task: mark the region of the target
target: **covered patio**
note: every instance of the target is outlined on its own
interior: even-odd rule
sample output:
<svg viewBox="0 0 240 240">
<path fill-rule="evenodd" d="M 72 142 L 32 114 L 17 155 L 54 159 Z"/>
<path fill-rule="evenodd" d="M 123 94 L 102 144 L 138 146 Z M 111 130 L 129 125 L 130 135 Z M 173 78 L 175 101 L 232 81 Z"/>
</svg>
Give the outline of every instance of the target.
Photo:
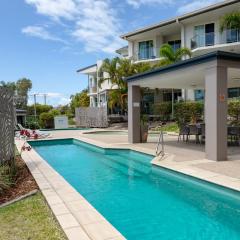
<svg viewBox="0 0 240 240">
<path fill-rule="evenodd" d="M 219 51 L 182 61 L 178 63 L 127 78 L 128 86 L 128 139 L 129 143 L 140 143 L 140 106 L 141 96 L 140 89 L 146 87 L 152 89 L 158 88 L 181 89 L 205 89 L 205 120 L 206 130 L 205 157 L 210 160 L 223 161 L 228 159 L 227 134 L 227 111 L 228 87 L 240 87 L 240 55 L 228 52 L 222 52 Z"/>
</svg>

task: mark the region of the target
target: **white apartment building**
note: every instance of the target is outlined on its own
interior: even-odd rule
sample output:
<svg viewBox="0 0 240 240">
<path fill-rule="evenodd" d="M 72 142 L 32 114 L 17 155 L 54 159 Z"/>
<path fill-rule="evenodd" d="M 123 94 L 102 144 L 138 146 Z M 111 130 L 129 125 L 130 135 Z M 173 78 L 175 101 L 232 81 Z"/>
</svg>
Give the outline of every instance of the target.
<svg viewBox="0 0 240 240">
<path fill-rule="evenodd" d="M 219 27 L 221 17 L 228 13 L 238 10 L 240 10 L 240 0 L 229 0 L 216 4 L 212 5 L 190 13 L 139 29 L 122 35 L 121 38 L 128 41 L 128 57 L 135 62 L 146 62 L 155 63 L 160 60 L 159 51 L 162 45 L 167 43 L 171 45 L 175 50 L 181 47 L 186 47 L 192 50 L 193 57 L 201 55 L 219 50 L 237 53 L 240 53 L 240 34 L 238 30 L 232 29 L 225 30 L 223 33 L 220 32 Z M 192 90 L 185 90 L 174 90 L 174 96 L 175 100 L 180 97 L 191 100 L 199 100 L 203 99 L 203 91 L 198 89 Z M 171 99 L 172 92 L 168 90 L 163 91 L 163 93 L 155 97 L 156 102 L 160 99 L 167 100 Z M 233 89 L 229 89 L 229 97 L 240 97 L 240 88 L 235 88 Z"/>
<path fill-rule="evenodd" d="M 149 62 L 153 64 L 160 60 L 159 51 L 162 45 L 167 43 L 172 46 L 175 50 L 181 47 L 186 47 L 192 50 L 193 57 L 216 51 L 218 50 L 236 53 L 240 53 L 240 31 L 232 29 L 225 30 L 221 33 L 219 29 L 220 21 L 221 17 L 226 14 L 240 9 L 240 0 L 227 0 L 187 14 L 130 32 L 122 35 L 121 38 L 127 41 L 128 45 L 117 50 L 116 53 L 120 54 L 122 57 L 132 59 L 134 63 L 143 62 Z M 79 73 L 86 74 L 88 77 L 90 102 L 90 106 L 95 107 L 107 105 L 108 93 L 113 87 L 109 81 L 105 81 L 100 88 L 98 82 L 101 76 L 105 74 L 99 71 L 102 61 L 97 61 L 97 63 L 77 71 Z M 193 100 L 203 100 L 204 96 L 204 91 L 192 85 L 193 89 L 162 89 L 153 93 L 146 96 L 146 102 L 155 103 L 163 101 L 172 101 L 173 97 L 175 102 L 180 99 Z M 229 97 L 240 97 L 240 88 L 228 88 Z"/>
<path fill-rule="evenodd" d="M 107 78 L 107 73 L 105 73 L 101 71 L 101 67 L 103 62 L 102 60 L 98 60 L 96 64 L 77 70 L 78 73 L 84 74 L 88 76 L 88 94 L 90 98 L 90 107 L 98 107 L 107 106 L 108 95 L 109 91 L 116 88 L 116 86 L 113 86 L 110 81 L 107 80 L 102 83 L 100 87 L 99 82 L 100 78 Z"/>
</svg>

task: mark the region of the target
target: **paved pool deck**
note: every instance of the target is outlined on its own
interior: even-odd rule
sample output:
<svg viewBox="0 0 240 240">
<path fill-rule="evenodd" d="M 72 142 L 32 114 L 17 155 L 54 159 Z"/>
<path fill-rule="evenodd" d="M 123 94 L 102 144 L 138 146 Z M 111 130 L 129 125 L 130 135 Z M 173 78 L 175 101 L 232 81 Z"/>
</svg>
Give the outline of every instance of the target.
<svg viewBox="0 0 240 240">
<path fill-rule="evenodd" d="M 22 152 L 22 157 L 31 172 L 54 214 L 69 240 L 118 240 L 125 239 L 117 229 L 116 229 L 79 193 L 59 174 L 33 149 L 29 151 Z M 185 174 L 239 191 L 240 191 L 240 147 L 229 147 L 229 160 L 222 162 L 215 162 L 205 159 L 204 146 L 193 142 L 186 143 L 184 142 L 177 142 L 177 136 L 164 135 L 165 145 L 165 150 L 166 154 L 163 158 L 155 157 L 152 162 L 153 164 Z M 110 134 L 85 134 L 84 131 L 72 130 L 66 131 L 52 131 L 50 139 L 56 139 L 73 138 L 105 148 L 113 148 L 130 149 L 149 154 L 155 155 L 155 150 L 157 139 L 157 135 L 149 137 L 148 142 L 143 144 L 129 144 L 127 141 L 127 134 L 114 133 Z M 23 140 L 16 140 L 17 148 L 20 150 L 24 142 Z"/>
</svg>

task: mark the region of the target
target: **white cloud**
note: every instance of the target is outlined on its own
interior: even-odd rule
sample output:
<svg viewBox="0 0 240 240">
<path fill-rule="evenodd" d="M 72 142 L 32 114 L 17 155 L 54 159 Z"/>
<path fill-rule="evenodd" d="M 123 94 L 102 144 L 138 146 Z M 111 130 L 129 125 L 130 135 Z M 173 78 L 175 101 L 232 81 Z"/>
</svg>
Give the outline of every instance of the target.
<svg viewBox="0 0 240 240">
<path fill-rule="evenodd" d="M 139 8 L 142 5 L 151 5 L 156 4 L 161 5 L 159 4 L 163 5 L 166 4 L 168 5 L 174 3 L 174 0 L 126 0 L 127 3 L 135 8 Z"/>
<path fill-rule="evenodd" d="M 215 3 L 221 2 L 224 0 L 197 0 L 193 1 L 191 3 L 185 4 L 178 9 L 178 13 L 182 14 L 185 13 L 200 9 L 201 8 L 211 5 Z"/>
<path fill-rule="evenodd" d="M 45 27 L 39 26 L 28 26 L 22 29 L 22 33 L 23 33 L 30 36 L 35 37 L 42 38 L 40 39 L 47 40 L 55 41 L 65 43 L 67 42 L 63 40 L 62 39 L 57 37 L 53 35 L 44 28 Z"/>
<path fill-rule="evenodd" d="M 64 18 L 70 20 L 74 18 L 74 14 L 75 16 L 78 12 L 74 0 L 25 0 L 26 3 L 32 5 L 36 7 L 38 13 L 41 14 L 48 16 L 49 16 L 55 19 Z"/>
<path fill-rule="evenodd" d="M 69 99 L 71 98 L 64 97 L 60 98 L 57 102 L 57 105 L 65 105 L 69 104 L 71 100 Z"/>
<path fill-rule="evenodd" d="M 110 0 L 25 0 L 26 3 L 34 6 L 39 14 L 47 16 L 54 20 L 56 24 L 64 22 L 67 26 L 67 34 L 77 41 L 83 43 L 85 50 L 89 52 L 101 52 L 112 53 L 119 47 L 123 45 L 119 37 L 121 30 L 117 14 L 112 5 Z M 40 37 L 44 39 L 53 40 L 56 38 L 51 35 L 41 31 L 31 31 L 26 32 L 26 28 L 24 32 L 33 36 Z M 39 30 L 38 28 L 33 30 Z"/>
</svg>

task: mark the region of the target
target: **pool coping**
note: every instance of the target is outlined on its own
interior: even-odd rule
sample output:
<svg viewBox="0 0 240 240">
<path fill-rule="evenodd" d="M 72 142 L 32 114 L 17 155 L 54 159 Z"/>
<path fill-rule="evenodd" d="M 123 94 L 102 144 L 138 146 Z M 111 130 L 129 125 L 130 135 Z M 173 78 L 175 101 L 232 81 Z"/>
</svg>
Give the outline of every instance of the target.
<svg viewBox="0 0 240 240">
<path fill-rule="evenodd" d="M 33 149 L 30 152 L 26 151 L 22 152 L 22 156 L 47 201 L 63 230 L 66 234 L 69 240 L 75 240 L 79 239 L 84 240 L 110 240 L 125 239 L 125 237 L 110 223 L 78 192 L 58 173 Z M 160 157 L 155 157 L 151 162 L 153 165 L 172 170 L 176 172 L 227 188 L 237 191 L 240 191 L 240 179 L 227 176 L 198 168 L 194 165 L 196 161 L 180 162 L 173 162 L 174 155 L 170 154 L 166 154 L 164 160 Z M 89 139 L 79 136 L 78 137 L 54 138 L 41 139 L 41 141 L 47 141 L 65 139 L 75 139 L 105 149 L 120 149 L 131 150 L 154 156 L 154 150 L 141 147 L 140 146 L 123 144 L 108 144 L 100 142 L 96 140 Z M 22 140 L 16 140 L 16 146 L 20 152 L 23 142 Z M 210 160 L 202 159 L 201 162 L 210 162 Z"/>
<path fill-rule="evenodd" d="M 33 149 L 30 151 L 22 151 L 22 157 L 38 185 L 49 206 L 66 235 L 69 240 L 122 240 L 127 239 L 110 223 L 78 192 L 55 170 Z M 22 140 L 16 140 L 16 145 L 19 152 L 25 142 Z M 56 138 L 54 139 L 45 139 L 48 140 L 56 140 L 60 138 Z"/>
</svg>

